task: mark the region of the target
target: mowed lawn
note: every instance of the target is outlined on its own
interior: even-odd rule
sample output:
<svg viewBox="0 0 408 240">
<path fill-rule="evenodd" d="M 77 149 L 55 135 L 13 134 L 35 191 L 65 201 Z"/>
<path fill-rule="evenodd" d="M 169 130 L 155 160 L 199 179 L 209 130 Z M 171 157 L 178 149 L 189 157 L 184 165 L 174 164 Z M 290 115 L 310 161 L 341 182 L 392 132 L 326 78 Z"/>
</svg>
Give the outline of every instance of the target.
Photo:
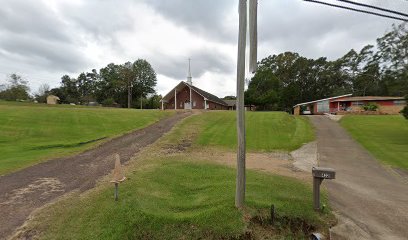
<svg viewBox="0 0 408 240">
<path fill-rule="evenodd" d="M 62 156 L 78 152 L 91 147 L 102 140 L 128 132 L 132 130 L 142 128 L 172 114 L 171 112 L 130 110 L 125 109 L 103 108 L 81 107 L 62 105 L 54 106 L 49 106 L 41 104 L 33 104 L 0 102 L 0 175 L 29 166 L 44 160 L 54 157 Z"/>
<path fill-rule="evenodd" d="M 113 184 L 109 182 L 110 178 L 106 178 L 94 189 L 83 194 L 75 193 L 40 211 L 27 226 L 27 230 L 38 233 L 40 239 L 247 239 L 246 231 L 250 230 L 252 239 L 308 239 L 310 232 L 326 232 L 334 219 L 327 209 L 321 214 L 312 209 L 312 189 L 310 184 L 291 178 L 249 170 L 247 171 L 246 198 L 246 207 L 240 210 L 234 207 L 236 173 L 234 168 L 212 163 L 211 159 L 196 160 L 194 149 L 200 149 L 205 144 L 218 147 L 226 151 L 233 151 L 233 136 L 229 127 L 234 116 L 232 112 L 215 111 L 194 115 L 184 120 L 160 140 L 140 153 L 136 162 L 132 160 L 126 168 L 127 180 L 119 185 L 119 199 L 116 203 L 113 199 Z M 268 130 L 269 123 L 275 124 L 274 129 L 287 128 L 288 121 L 292 123 L 293 128 L 286 139 L 298 145 L 307 140 L 302 134 L 296 133 L 296 119 L 283 113 L 248 113 L 249 120 L 256 116 L 264 116 L 263 120 L 258 119 L 258 127 L 263 128 L 265 132 L 276 132 Z M 172 146 L 176 147 L 186 139 L 196 139 L 191 151 L 183 151 L 172 154 L 164 151 Z M 267 137 L 261 136 L 269 150 L 282 149 L 273 136 L 285 136 L 281 133 Z M 219 123 L 225 135 L 212 130 L 217 137 L 209 135 L 205 130 L 215 122 Z M 301 118 L 303 128 L 297 130 L 307 134 L 309 139 L 313 137 L 311 126 Z M 270 225 L 270 208 L 273 203 L 276 211 L 274 226 Z M 285 144 L 286 149 L 293 149 L 294 145 Z M 327 196 L 323 194 L 323 203 L 327 205 Z M 271 116 L 275 121 L 267 121 L 265 116 Z M 229 137 L 229 141 L 221 141 L 225 136 Z M 250 134 L 251 138 L 257 138 L 256 134 Z M 302 140 L 293 140 L 294 135 Z M 218 156 L 209 154 L 209 159 Z"/>
<path fill-rule="evenodd" d="M 341 121 L 341 125 L 348 130 L 351 135 L 378 159 L 385 164 L 404 169 L 408 169 L 408 120 L 398 115 L 392 116 L 346 116 Z"/>
<path fill-rule="evenodd" d="M 312 141 L 314 138 L 314 132 L 307 118 L 301 117 L 296 117 L 283 112 L 246 112 L 246 141 L 248 149 L 254 151 L 273 151 L 280 150 L 289 151 L 294 150 L 300 147 L 305 143 Z M 237 139 L 236 120 L 236 111 L 224 111 L 222 112 L 210 112 L 190 118 L 185 124 L 189 125 L 193 124 L 201 130 L 196 140 L 199 145 L 218 146 L 230 149 L 236 148 Z"/>
<path fill-rule="evenodd" d="M 315 231 L 326 232 L 334 219 L 327 209 L 321 214 L 312 209 L 312 193 L 310 185 L 295 179 L 253 171 L 247 171 L 246 198 L 246 206 L 243 211 L 234 207 L 235 185 L 235 168 L 195 161 L 191 156 L 179 155 L 177 156 L 165 156 L 158 159 L 143 159 L 149 163 L 127 172 L 128 179 L 119 185 L 119 199 L 116 203 L 113 199 L 113 185 L 106 182 L 97 189 L 80 196 L 75 195 L 65 199 L 45 209 L 30 223 L 29 228 L 40 234 L 40 239 L 183 239 L 245 239 L 245 232 L 248 228 L 253 229 L 252 239 L 262 239 L 273 236 L 277 239 L 308 239 L 308 234 Z M 270 207 L 273 203 L 276 210 L 275 226 L 270 226 Z M 327 205 L 327 195 L 323 194 L 322 202 Z"/>
</svg>

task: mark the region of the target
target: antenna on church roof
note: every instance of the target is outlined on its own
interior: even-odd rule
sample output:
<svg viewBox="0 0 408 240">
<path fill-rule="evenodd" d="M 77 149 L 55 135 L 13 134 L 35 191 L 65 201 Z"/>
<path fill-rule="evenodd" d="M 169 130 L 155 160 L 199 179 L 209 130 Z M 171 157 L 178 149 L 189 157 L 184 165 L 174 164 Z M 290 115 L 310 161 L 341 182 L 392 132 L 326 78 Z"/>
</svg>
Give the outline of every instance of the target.
<svg viewBox="0 0 408 240">
<path fill-rule="evenodd" d="M 190 67 L 191 63 L 190 65 L 191 60 L 189 57 L 188 61 L 189 59 L 189 66 L 188 70 L 187 83 L 190 85 L 192 85 L 192 81 L 191 70 L 191 65 Z"/>
</svg>

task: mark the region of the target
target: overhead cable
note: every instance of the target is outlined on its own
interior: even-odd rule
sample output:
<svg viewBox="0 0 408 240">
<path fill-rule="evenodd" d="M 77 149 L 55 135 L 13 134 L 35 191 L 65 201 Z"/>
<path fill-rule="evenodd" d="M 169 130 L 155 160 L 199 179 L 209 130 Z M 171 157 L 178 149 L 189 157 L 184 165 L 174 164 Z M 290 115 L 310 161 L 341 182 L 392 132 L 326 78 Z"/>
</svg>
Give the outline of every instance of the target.
<svg viewBox="0 0 408 240">
<path fill-rule="evenodd" d="M 336 0 L 338 1 L 347 3 L 364 7 L 371 8 L 382 11 L 387 12 L 394 14 L 403 16 L 408 17 L 408 14 L 392 10 L 380 7 L 375 6 L 362 3 L 360 3 L 348 0 Z"/>
<path fill-rule="evenodd" d="M 340 8 L 344 9 L 358 12 L 363 13 L 374 15 L 382 17 L 389 18 L 406 22 L 408 22 L 408 18 L 404 18 L 393 16 L 383 14 L 369 11 L 364 10 L 360 9 L 353 8 L 345 6 L 328 3 L 315 0 L 303 0 L 303 1 L 315 3 L 329 6 L 333 7 Z"/>
</svg>

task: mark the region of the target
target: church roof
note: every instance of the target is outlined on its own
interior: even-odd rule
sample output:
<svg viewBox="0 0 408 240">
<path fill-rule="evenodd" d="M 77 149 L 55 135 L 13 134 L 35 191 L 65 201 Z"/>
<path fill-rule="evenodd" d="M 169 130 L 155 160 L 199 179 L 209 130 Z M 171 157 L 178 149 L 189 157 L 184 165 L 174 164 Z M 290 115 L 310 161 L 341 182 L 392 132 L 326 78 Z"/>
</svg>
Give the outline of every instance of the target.
<svg viewBox="0 0 408 240">
<path fill-rule="evenodd" d="M 193 91 L 205 98 L 209 101 L 217 103 L 221 105 L 228 106 L 228 104 L 224 101 L 216 96 L 197 87 L 189 84 L 183 81 L 182 81 L 167 94 L 162 98 L 162 101 L 169 101 L 174 95 L 174 91 L 180 90 L 186 86 L 190 86 Z"/>
</svg>

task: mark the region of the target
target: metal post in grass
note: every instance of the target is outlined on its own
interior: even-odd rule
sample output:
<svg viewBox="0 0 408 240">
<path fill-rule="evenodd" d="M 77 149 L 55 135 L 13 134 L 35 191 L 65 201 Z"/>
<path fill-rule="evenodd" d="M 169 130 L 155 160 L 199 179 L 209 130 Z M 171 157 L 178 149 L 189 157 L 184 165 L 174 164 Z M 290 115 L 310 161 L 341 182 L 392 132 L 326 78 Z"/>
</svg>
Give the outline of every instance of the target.
<svg viewBox="0 0 408 240">
<path fill-rule="evenodd" d="M 115 201 L 118 201 L 118 189 L 119 183 L 123 182 L 126 178 L 123 173 L 119 154 L 115 154 L 115 166 L 113 175 L 113 179 L 110 181 L 115 184 L 114 197 Z"/>
<path fill-rule="evenodd" d="M 256 71 L 257 59 L 257 0 L 249 0 L 249 10 L 247 7 L 247 0 L 239 0 L 239 24 L 238 47 L 237 72 L 237 100 L 236 104 L 237 108 L 237 135 L 238 139 L 237 162 L 236 189 L 235 206 L 239 208 L 243 207 L 245 199 L 245 191 L 246 177 L 245 173 L 246 157 L 246 147 L 245 124 L 244 87 L 245 89 L 245 76 L 246 66 L 245 59 L 247 31 L 247 23 L 249 22 L 249 32 L 250 56 L 249 69 L 252 73 Z M 249 13 L 249 21 L 248 19 L 248 11 Z"/>
</svg>

